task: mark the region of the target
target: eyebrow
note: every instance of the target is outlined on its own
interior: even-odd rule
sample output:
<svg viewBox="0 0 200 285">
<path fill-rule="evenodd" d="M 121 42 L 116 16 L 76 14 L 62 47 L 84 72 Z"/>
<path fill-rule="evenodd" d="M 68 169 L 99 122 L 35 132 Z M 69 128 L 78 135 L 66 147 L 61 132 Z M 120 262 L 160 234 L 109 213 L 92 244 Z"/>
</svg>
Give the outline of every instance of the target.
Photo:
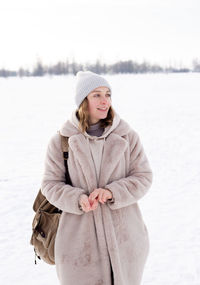
<svg viewBox="0 0 200 285">
<path fill-rule="evenodd" d="M 92 93 L 99 92 L 104 92 L 100 90 L 94 90 L 96 91 L 92 91 Z M 105 91 L 110 93 L 110 91 L 109 90 Z"/>
</svg>

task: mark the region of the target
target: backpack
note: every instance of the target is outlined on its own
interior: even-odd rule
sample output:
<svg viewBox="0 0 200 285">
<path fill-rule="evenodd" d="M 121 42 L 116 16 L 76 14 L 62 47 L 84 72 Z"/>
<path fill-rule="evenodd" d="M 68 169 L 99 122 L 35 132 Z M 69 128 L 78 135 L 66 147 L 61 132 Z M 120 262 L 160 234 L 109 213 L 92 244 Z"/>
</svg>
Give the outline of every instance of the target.
<svg viewBox="0 0 200 285">
<path fill-rule="evenodd" d="M 33 205 L 33 210 L 35 211 L 35 215 L 33 219 L 32 226 L 32 234 L 31 238 L 30 243 L 34 248 L 35 256 L 35 264 L 37 264 L 36 257 L 44 261 L 49 264 L 55 264 L 54 249 L 55 240 L 58 226 L 60 217 L 62 211 L 53 205 L 49 203 L 45 196 L 42 193 L 40 188 Z M 61 137 L 61 146 L 63 153 L 64 162 L 66 171 L 65 173 L 66 183 L 72 185 L 68 170 L 67 162 L 68 156 L 68 138 L 61 135 L 59 131 L 58 132 Z"/>
</svg>

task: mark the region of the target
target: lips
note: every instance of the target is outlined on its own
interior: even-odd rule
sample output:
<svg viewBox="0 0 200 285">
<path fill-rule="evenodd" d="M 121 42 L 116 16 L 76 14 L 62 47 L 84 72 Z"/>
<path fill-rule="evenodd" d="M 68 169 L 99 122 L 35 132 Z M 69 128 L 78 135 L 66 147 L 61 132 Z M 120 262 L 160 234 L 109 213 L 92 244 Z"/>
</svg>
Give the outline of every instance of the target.
<svg viewBox="0 0 200 285">
<path fill-rule="evenodd" d="M 103 111 L 107 111 L 107 108 L 97 108 L 98 110 Z"/>
</svg>

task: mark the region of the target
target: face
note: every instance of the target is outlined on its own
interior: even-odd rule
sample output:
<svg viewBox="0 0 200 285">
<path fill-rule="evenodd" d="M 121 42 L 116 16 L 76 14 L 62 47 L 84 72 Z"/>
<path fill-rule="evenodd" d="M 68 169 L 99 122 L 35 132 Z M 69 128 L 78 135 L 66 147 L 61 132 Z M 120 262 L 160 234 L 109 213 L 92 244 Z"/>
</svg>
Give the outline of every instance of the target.
<svg viewBox="0 0 200 285">
<path fill-rule="evenodd" d="M 90 124 L 94 124 L 98 122 L 101 119 L 105 119 L 107 116 L 109 109 L 111 105 L 111 93 L 108 87 L 98 87 L 88 94 L 87 98 L 88 100 L 88 107 Z"/>
</svg>

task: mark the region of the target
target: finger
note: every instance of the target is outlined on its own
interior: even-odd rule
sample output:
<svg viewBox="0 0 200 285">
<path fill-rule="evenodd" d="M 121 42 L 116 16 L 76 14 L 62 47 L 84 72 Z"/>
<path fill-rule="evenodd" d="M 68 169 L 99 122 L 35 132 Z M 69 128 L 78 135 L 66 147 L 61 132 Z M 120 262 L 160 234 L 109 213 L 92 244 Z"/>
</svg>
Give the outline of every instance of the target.
<svg viewBox="0 0 200 285">
<path fill-rule="evenodd" d="M 83 209 L 87 214 L 90 210 L 91 212 L 91 208 L 84 207 Z"/>
<path fill-rule="evenodd" d="M 96 209 L 98 206 L 98 202 L 95 198 L 95 200 L 92 206 L 91 207 L 92 210 L 96 210 Z"/>
<path fill-rule="evenodd" d="M 96 200 L 97 201 L 98 201 L 98 197 L 97 197 L 93 200 L 91 200 L 89 199 L 90 206 L 92 206 Z"/>
<path fill-rule="evenodd" d="M 92 208 L 91 207 L 89 200 L 87 200 L 85 204 L 87 208 L 88 209 Z"/>
<path fill-rule="evenodd" d="M 99 191 L 99 189 L 95 189 L 90 193 L 90 197 L 91 196 L 95 198 L 97 195 L 98 197 Z"/>
<path fill-rule="evenodd" d="M 89 198 L 89 200 L 94 201 L 96 197 L 98 197 L 99 192 L 98 189 L 95 189 L 94 191 L 90 193 Z"/>
<path fill-rule="evenodd" d="M 109 190 L 105 189 L 104 190 L 102 197 L 102 201 L 106 202 L 108 199 L 112 198 L 112 194 Z"/>
<path fill-rule="evenodd" d="M 103 190 L 100 190 L 98 198 L 99 202 L 102 202 L 100 203 L 104 204 L 104 192 L 106 192 L 102 189 Z"/>
<path fill-rule="evenodd" d="M 107 198 L 107 199 L 111 199 L 113 195 L 111 191 L 107 189 L 104 190 L 106 190 Z"/>
<path fill-rule="evenodd" d="M 84 201 L 82 203 L 82 208 L 86 211 L 90 210 L 90 204 L 87 197 L 86 196 L 86 200 L 85 198 Z"/>
<path fill-rule="evenodd" d="M 105 203 L 106 202 L 108 198 L 106 194 L 105 192 L 102 198 L 102 201 Z"/>
<path fill-rule="evenodd" d="M 88 195 L 86 195 L 82 197 L 82 201 L 86 206 L 89 202 L 88 198 L 89 199 Z"/>
<path fill-rule="evenodd" d="M 87 210 L 87 209 L 84 204 L 81 204 L 82 209 L 85 213 Z"/>
<path fill-rule="evenodd" d="M 93 203 L 95 199 L 93 196 L 89 196 L 88 201 L 89 199 L 90 204 L 94 204 Z"/>
<path fill-rule="evenodd" d="M 110 199 L 110 195 L 111 197 L 110 192 L 109 194 L 106 190 L 103 197 L 103 198 L 105 202 L 109 199 Z"/>
</svg>

